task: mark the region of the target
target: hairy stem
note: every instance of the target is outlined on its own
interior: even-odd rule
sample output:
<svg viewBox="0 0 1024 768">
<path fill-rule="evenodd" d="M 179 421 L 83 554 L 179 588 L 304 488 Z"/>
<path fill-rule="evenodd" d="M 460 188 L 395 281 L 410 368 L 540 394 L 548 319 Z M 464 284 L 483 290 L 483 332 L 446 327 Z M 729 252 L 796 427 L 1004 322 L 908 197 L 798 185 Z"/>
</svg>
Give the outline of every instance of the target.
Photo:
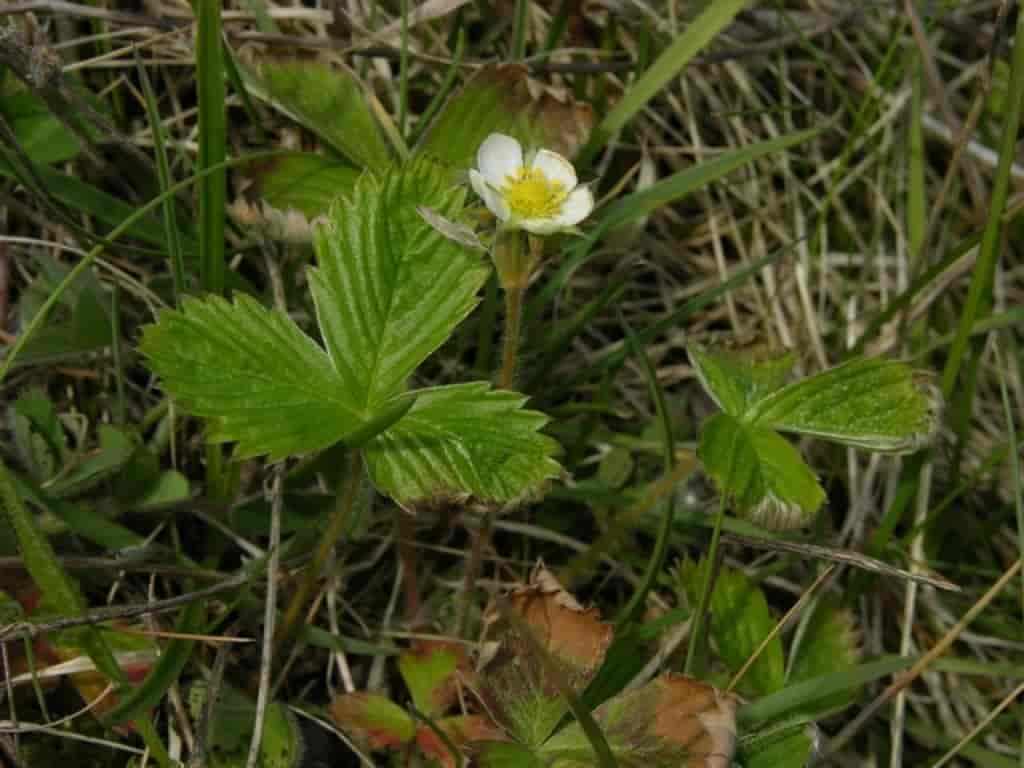
<svg viewBox="0 0 1024 768">
<path fill-rule="evenodd" d="M 396 509 L 395 516 L 396 537 L 398 554 L 402 567 L 402 581 L 405 615 L 410 628 L 415 628 L 421 618 L 421 603 L 419 594 L 418 569 L 418 556 L 415 545 L 415 528 L 412 517 L 401 509 Z"/>
<path fill-rule="evenodd" d="M 343 493 L 334 509 L 326 530 L 320 540 L 311 561 L 295 594 L 289 603 L 275 636 L 273 657 L 276 662 L 282 662 L 287 656 L 293 637 L 301 623 L 317 583 L 335 544 L 341 536 L 350 519 L 362 478 L 362 457 L 359 449 L 351 449 L 350 454 L 350 462 L 348 475 Z"/>
<path fill-rule="evenodd" d="M 706 617 L 714 582 L 715 566 L 726 504 L 725 496 L 722 494 L 708 552 L 706 558 L 699 602 L 694 616 L 684 669 L 684 674 L 690 675 L 696 660 L 706 622 Z"/>
<path fill-rule="evenodd" d="M 504 389 L 511 388 L 517 363 L 525 285 L 514 285 L 505 291 L 505 305 L 506 309 L 503 345 L 502 365 L 499 378 L 499 387 Z"/>
<path fill-rule="evenodd" d="M 465 570 L 460 609 L 456 629 L 456 634 L 461 637 L 468 627 L 469 613 L 472 607 L 475 584 L 482 566 L 484 551 L 491 538 L 494 510 L 488 508 L 480 519 L 478 528 L 473 532 L 470 557 Z"/>
</svg>

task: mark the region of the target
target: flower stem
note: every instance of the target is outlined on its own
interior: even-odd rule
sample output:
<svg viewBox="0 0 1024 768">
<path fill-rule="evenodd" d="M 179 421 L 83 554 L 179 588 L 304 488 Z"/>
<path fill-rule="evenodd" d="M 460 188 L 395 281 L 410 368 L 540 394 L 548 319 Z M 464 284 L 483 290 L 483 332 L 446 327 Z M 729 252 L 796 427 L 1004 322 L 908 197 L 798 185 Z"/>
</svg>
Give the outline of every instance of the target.
<svg viewBox="0 0 1024 768">
<path fill-rule="evenodd" d="M 721 498 L 708 552 L 706 556 L 699 602 L 695 614 L 684 669 L 684 674 L 691 675 L 697 656 L 697 651 L 701 644 L 709 604 L 714 582 L 716 560 L 722 526 L 725 514 L 726 498 L 724 493 Z"/>
<path fill-rule="evenodd" d="M 505 321 L 503 345 L 502 365 L 498 383 L 500 388 L 507 389 L 512 386 L 516 368 L 521 327 L 523 301 L 525 290 L 525 283 L 509 286 L 505 292 Z"/>
<path fill-rule="evenodd" d="M 327 528 L 314 551 L 312 559 L 295 594 L 289 603 L 284 616 L 275 635 L 273 656 L 276 661 L 282 661 L 286 658 L 293 637 L 307 609 L 311 597 L 334 545 L 340 538 L 349 521 L 360 486 L 362 477 L 362 457 L 359 449 L 351 449 L 350 454 L 350 466 L 345 488 L 334 509 Z"/>
<path fill-rule="evenodd" d="M 495 511 L 489 507 L 484 512 L 479 521 L 478 527 L 473 533 L 469 560 L 466 566 L 464 577 L 460 608 L 456 628 L 456 634 L 461 637 L 468 627 L 469 615 L 475 590 L 475 583 L 482 566 L 484 550 L 490 541 L 492 530 L 492 522 Z"/>
</svg>

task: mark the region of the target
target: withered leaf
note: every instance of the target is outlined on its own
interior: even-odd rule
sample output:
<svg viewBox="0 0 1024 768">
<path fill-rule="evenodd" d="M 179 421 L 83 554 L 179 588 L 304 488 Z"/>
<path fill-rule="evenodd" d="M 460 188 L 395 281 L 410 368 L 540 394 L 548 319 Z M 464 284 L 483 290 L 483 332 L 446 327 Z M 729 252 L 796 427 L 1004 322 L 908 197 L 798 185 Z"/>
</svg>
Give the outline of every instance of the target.
<svg viewBox="0 0 1024 768">
<path fill-rule="evenodd" d="M 736 746 L 735 714 L 738 702 L 734 696 L 723 694 L 709 684 L 681 675 L 666 674 L 640 688 L 620 694 L 598 708 L 595 716 L 621 768 L 729 768 Z M 591 745 L 577 724 L 572 724 L 558 733 L 542 747 L 542 752 L 554 768 L 582 768 L 596 765 Z"/>
</svg>

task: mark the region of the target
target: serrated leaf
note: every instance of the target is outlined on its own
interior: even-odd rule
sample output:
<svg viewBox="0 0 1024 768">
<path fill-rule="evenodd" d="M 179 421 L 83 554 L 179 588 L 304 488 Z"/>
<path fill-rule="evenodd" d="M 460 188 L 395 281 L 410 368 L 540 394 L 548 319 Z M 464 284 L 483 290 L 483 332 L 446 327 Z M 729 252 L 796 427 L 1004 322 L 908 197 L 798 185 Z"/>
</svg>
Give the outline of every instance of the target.
<svg viewBox="0 0 1024 768">
<path fill-rule="evenodd" d="M 254 171 L 255 184 L 252 193 L 280 211 L 297 210 L 310 219 L 326 214 L 336 199 L 351 192 L 360 176 L 360 171 L 349 164 L 324 155 L 306 152 L 295 152 L 272 160 Z"/>
<path fill-rule="evenodd" d="M 267 309 L 250 297 L 236 293 L 234 304 L 215 296 L 200 299 L 186 298 L 181 310 L 162 310 L 157 323 L 145 327 L 140 349 L 163 380 L 163 387 L 185 411 L 211 420 L 210 441 L 238 443 L 237 456 L 246 457 L 267 454 L 273 459 L 324 448 L 344 438 L 364 423 L 345 396 L 341 382 L 324 351 L 282 312 Z"/>
<path fill-rule="evenodd" d="M 318 229 L 313 242 L 319 266 L 308 273 L 319 323 L 329 353 L 351 403 L 372 410 L 402 390 L 413 369 L 446 340 L 454 328 L 478 304 L 477 293 L 490 271 L 479 255 L 442 236 L 420 217 L 416 207 L 424 204 L 457 221 L 466 192 L 453 186 L 447 174 L 432 163 L 420 161 L 379 180 L 369 174 L 361 178 L 351 196 L 333 207 L 327 223 Z"/>
<path fill-rule="evenodd" d="M 335 699 L 330 706 L 330 714 L 332 719 L 340 728 L 359 740 L 364 741 L 376 749 L 401 746 L 410 742 L 416 737 L 417 725 L 407 712 L 385 697 L 375 694 L 358 692 L 343 695 Z"/>
<path fill-rule="evenodd" d="M 481 742 L 471 745 L 472 765 L 482 768 L 543 768 L 545 764 L 541 760 L 533 751 L 528 748 L 513 742 L 492 740 Z"/>
<path fill-rule="evenodd" d="M 744 665 L 774 628 L 776 623 L 770 611 L 763 591 L 742 572 L 723 567 L 717 577 L 711 599 L 711 634 L 720 657 L 731 672 L 735 673 Z M 751 697 L 763 696 L 781 689 L 784 684 L 784 659 L 781 639 L 777 635 L 765 648 L 738 684 L 739 693 Z M 696 598 L 702 580 L 690 579 L 687 586 L 691 598 Z M 702 570 L 698 568 L 691 571 L 696 576 Z"/>
<path fill-rule="evenodd" d="M 824 501 L 825 494 L 814 475 L 793 446 L 772 430 L 742 423 L 728 413 L 718 413 L 703 424 L 698 453 L 707 474 L 712 477 L 721 492 L 729 496 L 737 513 L 763 526 L 774 529 L 798 527 L 807 523 Z"/>
<path fill-rule="evenodd" d="M 721 693 L 711 685 L 685 676 L 666 674 L 637 689 L 620 694 L 599 707 L 595 716 L 620 766 L 624 768 L 727 768 L 737 745 L 735 715 L 738 702 L 735 697 Z M 592 747 L 576 722 L 556 733 L 540 750 L 547 763 L 558 768 L 591 768 L 597 764 Z"/>
<path fill-rule="evenodd" d="M 478 147 L 489 134 L 496 132 L 516 137 L 524 147 L 546 147 L 570 158 L 589 137 L 593 122 L 593 111 L 588 105 L 572 103 L 562 104 L 547 95 L 537 99 L 531 96 L 526 68 L 517 64 L 484 67 L 449 99 L 437 119 L 431 124 L 418 149 L 421 154 L 433 157 L 454 168 L 468 168 L 474 165 Z"/>
<path fill-rule="evenodd" d="M 852 617 L 830 600 L 819 604 L 804 631 L 789 676 L 789 683 L 800 683 L 822 676 L 840 672 L 855 667 L 859 660 L 858 643 Z M 846 708 L 856 700 L 857 691 L 847 689 L 815 702 L 814 716 Z"/>
<path fill-rule="evenodd" d="M 600 620 L 595 609 L 586 610 L 563 588 L 549 571 L 541 565 L 532 572 L 529 585 L 513 591 L 508 597 L 510 612 L 519 622 L 507 621 L 493 605 L 487 612 L 488 637 L 497 639 L 499 644 L 496 652 L 481 676 L 481 691 L 489 712 L 522 743 L 535 748 L 545 741 L 569 710 L 561 685 L 575 694 L 581 693 L 593 678 L 612 641 L 612 626 Z M 551 665 L 545 664 L 540 652 L 550 656 Z M 555 679 L 550 665 L 563 680 Z"/>
<path fill-rule="evenodd" d="M 471 668 L 463 645 L 447 641 L 417 641 L 398 658 L 399 670 L 417 710 L 431 717 L 437 717 L 445 713 L 458 697 L 457 670 L 464 670 L 468 673 Z"/>
<path fill-rule="evenodd" d="M 374 485 L 400 503 L 407 504 L 441 495 L 471 495 L 481 500 L 506 501 L 537 490 L 546 481 L 560 475 L 560 467 L 552 457 L 558 448 L 555 441 L 539 432 L 548 418 L 539 412 L 522 409 L 527 397 L 514 392 L 492 389 L 486 381 L 417 390 L 417 401 L 405 416 L 385 432 L 366 444 L 363 454 Z"/>
<path fill-rule="evenodd" d="M 243 70 L 247 88 L 324 139 L 335 149 L 359 165 L 375 170 L 385 169 L 391 161 L 390 152 L 369 109 L 361 86 L 354 76 L 346 70 L 335 69 L 320 61 L 292 59 L 266 59 L 260 63 L 255 72 Z"/>
<path fill-rule="evenodd" d="M 847 445 L 885 452 L 903 453 L 916 451 L 928 443 L 937 429 L 942 405 L 941 394 L 925 375 L 900 362 L 876 358 L 857 358 L 830 370 L 789 385 L 769 395 L 750 408 L 745 420 L 760 427 L 814 436 Z"/>
<path fill-rule="evenodd" d="M 759 348 L 726 348 L 709 351 L 696 344 L 686 347 L 696 374 L 707 392 L 721 409 L 734 416 L 740 417 L 755 403 L 781 386 L 790 373 L 795 362 L 795 355 L 790 352 L 775 351 Z"/>
</svg>

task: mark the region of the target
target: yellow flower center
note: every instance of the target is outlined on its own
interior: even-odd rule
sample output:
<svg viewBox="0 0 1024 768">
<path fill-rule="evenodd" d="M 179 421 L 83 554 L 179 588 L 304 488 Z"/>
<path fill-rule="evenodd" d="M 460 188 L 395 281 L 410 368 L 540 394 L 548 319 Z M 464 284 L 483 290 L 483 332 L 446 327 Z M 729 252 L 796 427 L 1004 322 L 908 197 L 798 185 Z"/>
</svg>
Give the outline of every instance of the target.
<svg viewBox="0 0 1024 768">
<path fill-rule="evenodd" d="M 506 177 L 506 183 L 501 193 L 514 216 L 523 219 L 550 219 L 558 215 L 568 194 L 563 184 L 549 179 L 539 170 L 524 167 Z"/>
</svg>

